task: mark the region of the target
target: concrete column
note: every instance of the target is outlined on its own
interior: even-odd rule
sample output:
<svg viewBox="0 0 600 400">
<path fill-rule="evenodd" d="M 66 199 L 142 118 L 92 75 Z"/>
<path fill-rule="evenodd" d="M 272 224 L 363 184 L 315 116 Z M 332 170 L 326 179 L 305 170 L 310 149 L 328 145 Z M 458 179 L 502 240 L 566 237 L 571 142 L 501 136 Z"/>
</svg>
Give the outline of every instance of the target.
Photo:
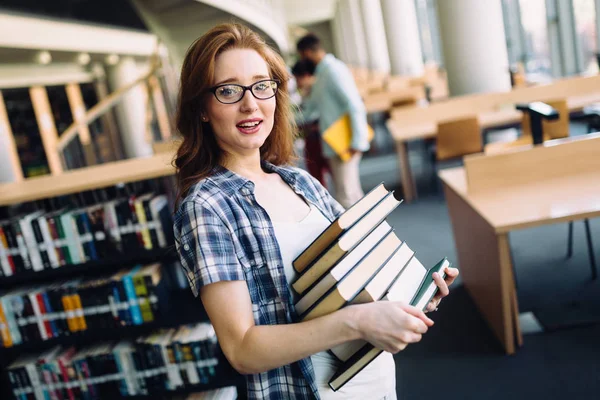
<svg viewBox="0 0 600 400">
<path fill-rule="evenodd" d="M 334 53 L 338 59 L 342 60 L 346 63 L 349 63 L 349 61 L 346 50 L 346 46 L 345 42 L 338 12 L 336 12 L 331 22 L 332 32 L 334 44 Z"/>
<path fill-rule="evenodd" d="M 419 37 L 417 17 L 414 0 L 381 0 L 381 5 L 391 65 L 391 70 L 393 75 L 418 76 L 423 75 L 424 71 L 423 57 Z"/>
<path fill-rule="evenodd" d="M 381 5 L 378 1 L 368 0 L 361 0 L 363 25 L 366 42 L 366 47 L 368 58 L 368 67 L 372 70 L 382 72 L 389 73 L 391 68 L 382 12 Z"/>
<path fill-rule="evenodd" d="M 350 65 L 356 65 L 357 59 L 353 38 L 352 28 L 350 21 L 348 6 L 346 2 L 341 1 L 338 2 L 335 17 L 337 18 L 341 40 L 343 46 L 345 59 L 343 60 Z"/>
<path fill-rule="evenodd" d="M 484 2 L 480 0 L 437 1 L 445 68 L 447 69 L 450 94 L 454 96 L 480 92 L 507 91 L 511 89 L 508 56 L 505 38 L 501 0 L 490 0 Z"/>
<path fill-rule="evenodd" d="M 344 0 L 339 3 L 342 13 L 342 18 L 341 22 L 345 32 L 349 32 L 345 35 L 349 41 L 353 57 L 351 58 L 353 66 L 368 68 L 368 58 L 366 48 L 366 44 L 364 31 L 361 16 L 361 8 L 359 0 Z"/>
<path fill-rule="evenodd" d="M 146 123 L 145 119 L 146 111 L 146 100 L 147 96 L 145 90 L 144 85 L 140 84 L 125 94 L 122 101 L 115 107 L 116 116 L 126 157 L 131 158 L 148 156 L 153 154 L 152 147 L 146 136 Z M 109 83 L 113 92 L 139 78 L 142 74 L 132 57 L 124 57 L 117 65 L 107 68 Z"/>
</svg>

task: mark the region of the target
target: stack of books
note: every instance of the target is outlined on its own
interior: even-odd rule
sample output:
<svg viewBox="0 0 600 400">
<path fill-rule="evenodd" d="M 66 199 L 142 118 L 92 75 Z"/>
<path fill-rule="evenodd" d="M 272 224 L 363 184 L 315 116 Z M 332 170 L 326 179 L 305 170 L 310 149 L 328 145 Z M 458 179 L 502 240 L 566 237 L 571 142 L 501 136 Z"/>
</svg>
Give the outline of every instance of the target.
<svg viewBox="0 0 600 400">
<path fill-rule="evenodd" d="M 0 279 L 3 275 L 7 277 L 26 272 L 36 272 L 71 265 L 101 260 L 112 255 L 118 255 L 138 249 L 150 250 L 167 247 L 173 243 L 171 218 L 166 196 L 149 193 L 139 196 L 129 196 L 110 201 L 79 208 L 66 208 L 51 212 L 37 211 L 17 216 L 0 222 Z"/>
<path fill-rule="evenodd" d="M 219 349 L 213 327 L 208 322 L 169 329 L 164 329 L 132 341 L 104 342 L 83 348 L 56 346 L 40 354 L 32 355 L 22 355 L 7 368 L 8 376 L 15 399 L 33 399 L 37 400 L 56 399 L 77 400 L 75 399 L 97 400 L 140 395 L 154 395 L 158 397 L 170 391 L 210 384 L 216 379 L 220 356 Z"/>
<path fill-rule="evenodd" d="M 155 321 L 159 316 L 159 294 L 163 289 L 162 269 L 159 263 L 122 270 L 109 276 L 82 279 L 80 278 L 47 284 L 22 287 L 0 294 L 0 345 L 7 348 L 23 344 L 66 336 L 89 330 L 117 328 L 121 326 L 138 325 Z"/>
<path fill-rule="evenodd" d="M 432 276 L 435 271 L 445 277 L 445 268 L 451 265 L 445 258 L 430 269 L 421 264 L 409 246 L 399 238 L 385 219 L 400 203 L 381 183 L 347 210 L 318 237 L 308 247 L 293 263 L 294 269 L 300 274 L 291 286 L 301 296 L 295 305 L 299 319 L 305 321 L 331 313 L 347 305 L 386 300 L 403 302 L 424 309 L 438 290 Z M 382 351 L 361 340 L 357 340 L 336 347 L 330 350 L 343 364 L 328 384 L 335 391 L 340 388 L 378 356 Z"/>
</svg>

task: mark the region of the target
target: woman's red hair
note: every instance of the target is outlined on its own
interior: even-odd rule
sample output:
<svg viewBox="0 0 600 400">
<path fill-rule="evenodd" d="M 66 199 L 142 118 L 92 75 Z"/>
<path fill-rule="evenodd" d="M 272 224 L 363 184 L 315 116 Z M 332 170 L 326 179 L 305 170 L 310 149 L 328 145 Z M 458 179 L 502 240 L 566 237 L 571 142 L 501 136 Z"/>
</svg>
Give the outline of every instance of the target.
<svg viewBox="0 0 600 400">
<path fill-rule="evenodd" d="M 261 159 L 277 165 L 290 164 L 295 158 L 293 147 L 295 132 L 287 86 L 288 72 L 283 59 L 255 32 L 240 24 L 230 23 L 216 26 L 195 41 L 187 51 L 182 67 L 176 121 L 176 126 L 183 139 L 174 160 L 178 190 L 177 204 L 188 194 L 190 188 L 200 180 L 210 175 L 211 171 L 222 161 L 223 152 L 218 145 L 210 124 L 201 120 L 201 116 L 207 96 L 213 96 L 206 90 L 213 85 L 215 62 L 216 57 L 226 50 L 238 48 L 255 50 L 267 63 L 272 78 L 280 81 L 276 96 L 276 105 L 273 129 L 260 150 Z"/>
</svg>

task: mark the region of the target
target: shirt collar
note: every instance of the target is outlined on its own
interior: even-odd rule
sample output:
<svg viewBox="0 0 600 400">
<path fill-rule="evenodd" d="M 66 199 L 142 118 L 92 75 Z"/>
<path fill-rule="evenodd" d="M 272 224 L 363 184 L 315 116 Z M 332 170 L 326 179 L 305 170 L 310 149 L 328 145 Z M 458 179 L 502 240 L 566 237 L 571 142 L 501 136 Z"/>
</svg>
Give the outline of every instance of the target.
<svg viewBox="0 0 600 400">
<path fill-rule="evenodd" d="M 208 179 L 214 182 L 224 193 L 224 194 L 229 196 L 239 191 L 247 191 L 250 193 L 254 193 L 254 183 L 248 179 L 220 165 L 219 165 L 214 168 L 212 173 Z M 294 188 L 296 188 L 297 174 L 293 169 L 283 166 L 277 166 L 266 161 L 261 161 L 261 165 L 266 172 L 274 172 L 280 175 L 285 182 Z"/>
<path fill-rule="evenodd" d="M 324 57 L 317 65 L 315 69 L 315 75 L 320 73 L 326 66 L 332 62 L 335 58 L 332 54 L 328 53 Z"/>
</svg>

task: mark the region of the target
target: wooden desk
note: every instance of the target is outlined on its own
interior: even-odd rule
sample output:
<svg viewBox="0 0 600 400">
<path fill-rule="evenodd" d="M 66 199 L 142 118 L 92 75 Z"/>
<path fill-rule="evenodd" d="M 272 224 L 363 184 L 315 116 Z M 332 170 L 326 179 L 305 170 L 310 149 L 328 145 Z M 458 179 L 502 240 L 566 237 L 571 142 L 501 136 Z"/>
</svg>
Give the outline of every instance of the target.
<svg viewBox="0 0 600 400">
<path fill-rule="evenodd" d="M 395 142 L 404 192 L 404 200 L 410 202 L 418 197 L 408 157 L 408 152 L 407 147 L 409 141 L 413 140 L 433 138 L 437 137 L 437 123 L 431 123 L 417 124 L 408 126 L 404 126 L 398 121 L 389 119 L 386 124 Z M 479 122 L 482 129 L 487 129 L 518 123 L 522 117 L 522 112 L 514 109 L 504 109 L 504 110 L 484 112 L 478 115 Z"/>
<path fill-rule="evenodd" d="M 396 150 L 398 156 L 405 201 L 410 202 L 418 197 L 411 168 L 408 161 L 407 150 L 407 142 L 413 140 L 435 138 L 437 134 L 437 123 L 440 121 L 433 121 L 421 123 L 404 124 L 402 120 L 394 119 L 389 119 L 386 124 L 395 142 Z M 486 129 L 502 127 L 508 125 L 521 123 L 522 115 L 520 111 L 510 108 L 482 111 L 478 113 L 481 128 Z M 600 101 L 600 92 L 596 93 L 569 97 L 567 100 L 570 112 L 581 111 L 585 105 L 591 104 Z M 469 108 L 463 110 L 462 114 L 455 117 L 468 116 Z"/>
<path fill-rule="evenodd" d="M 518 320 L 518 305 L 508 238 L 508 233 L 515 230 L 600 216 L 600 157 L 600 133 L 576 138 L 551 141 L 544 145 L 491 156 L 478 155 L 465 158 L 465 167 L 443 170 L 438 173 L 443 183 L 459 259 L 459 267 L 464 284 L 479 310 L 509 355 L 523 342 Z"/>
<path fill-rule="evenodd" d="M 374 93 L 364 96 L 364 103 L 368 114 L 385 112 L 389 112 L 393 107 L 397 107 L 403 105 L 414 105 L 419 100 L 425 98 L 424 86 L 408 86 L 408 87 L 390 90 Z"/>
</svg>

